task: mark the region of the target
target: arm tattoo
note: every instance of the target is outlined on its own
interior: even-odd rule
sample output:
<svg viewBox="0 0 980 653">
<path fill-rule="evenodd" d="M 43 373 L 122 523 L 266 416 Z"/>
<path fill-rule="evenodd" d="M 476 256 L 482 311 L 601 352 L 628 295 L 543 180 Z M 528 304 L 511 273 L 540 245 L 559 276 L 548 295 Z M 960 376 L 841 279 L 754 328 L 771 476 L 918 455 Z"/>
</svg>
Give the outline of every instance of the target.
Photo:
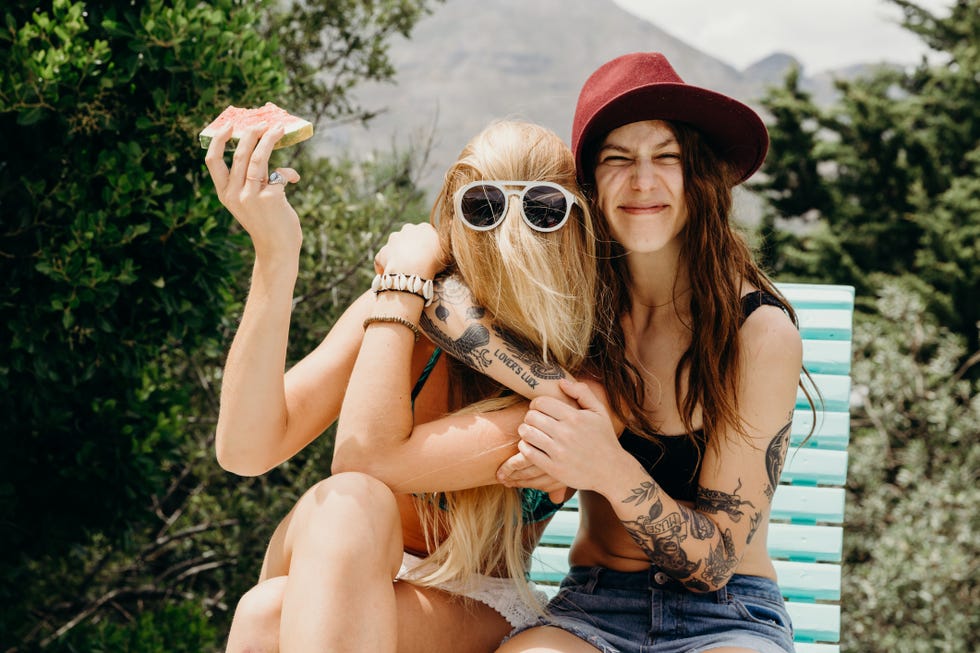
<svg viewBox="0 0 980 653">
<path fill-rule="evenodd" d="M 687 555 L 682 546 L 683 541 L 688 538 L 688 515 L 684 512 L 673 512 L 662 517 L 640 516 L 634 521 L 624 520 L 622 521 L 632 539 L 646 554 L 651 561 L 673 577 L 684 578 L 692 576 L 700 568 L 701 563 L 688 560 Z M 658 499 L 651 511 L 657 510 L 662 512 L 662 504 Z"/>
<path fill-rule="evenodd" d="M 633 488 L 630 496 L 623 500 L 623 503 L 632 503 L 635 501 L 637 506 L 646 501 L 654 498 L 659 489 L 653 482 L 644 482 L 637 488 Z"/>
<path fill-rule="evenodd" d="M 738 563 L 731 531 L 727 529 L 721 533 L 721 541 L 717 547 L 711 548 L 708 556 L 705 561 L 705 568 L 702 577 L 709 583 L 715 585 L 724 584 Z"/>
<path fill-rule="evenodd" d="M 790 421 L 773 437 L 768 446 L 766 452 L 766 465 L 768 477 L 768 485 L 765 491 L 766 496 L 771 499 L 778 484 L 784 462 L 792 425 L 792 421 Z"/>
<path fill-rule="evenodd" d="M 750 530 L 747 536 L 746 544 L 750 544 L 762 522 L 762 515 L 761 511 L 756 511 L 750 518 Z"/>
<path fill-rule="evenodd" d="M 664 505 L 659 495 L 661 488 L 654 482 L 642 482 L 621 503 L 639 505 L 650 502 L 649 514 L 639 516 L 634 520 L 621 520 L 629 535 L 653 563 L 693 591 L 702 592 L 724 584 L 738 565 L 739 561 L 731 529 L 722 529 L 706 515 L 724 513 L 736 524 L 746 515 L 745 507 L 753 509 L 748 515 L 749 531 L 746 542 L 750 544 L 763 522 L 762 511 L 756 509 L 752 502 L 739 496 L 743 483 L 739 478 L 736 488 L 730 493 L 698 486 L 694 510 L 681 505 L 677 511 L 664 515 Z M 787 424 L 773 439 L 767 450 L 766 462 L 771 488 L 777 482 L 791 425 Z M 709 542 L 707 556 L 700 560 L 690 560 L 682 544 L 688 539 Z"/>
<path fill-rule="evenodd" d="M 540 379 L 549 380 L 557 380 L 565 376 L 564 371 L 553 361 L 549 363 L 542 360 L 536 352 L 529 351 L 523 343 L 507 331 L 494 326 L 494 331 L 503 341 L 504 347 L 513 357 L 517 362 L 522 363 L 528 367 L 526 376 L 522 373 L 522 377 L 532 388 L 537 385 Z M 494 353 L 510 367 L 521 367 L 505 360 L 506 354 L 498 351 Z"/>
<path fill-rule="evenodd" d="M 427 314 L 423 313 L 420 322 L 420 327 L 433 342 L 453 357 L 479 372 L 483 372 L 491 363 L 489 350 L 486 346 L 489 342 L 489 332 L 481 325 L 469 325 L 461 336 L 455 340 L 439 328 L 437 324 L 430 320 Z"/>
<path fill-rule="evenodd" d="M 511 333 L 494 325 L 492 330 L 502 342 L 502 347 L 490 351 L 490 332 L 479 320 L 485 317 L 486 310 L 477 304 L 468 287 L 457 276 L 450 276 L 440 280 L 435 286 L 434 321 L 429 315 L 429 311 L 423 312 L 420 323 L 421 328 L 432 341 L 456 359 L 482 373 L 487 373 L 488 368 L 496 361 L 516 375 L 529 389 L 534 390 L 542 380 L 556 380 L 565 377 L 565 372 L 554 362 L 544 362 L 539 355 Z M 467 326 L 459 338 L 452 338 L 437 322 L 445 323 L 454 311 L 465 315 Z M 498 381 L 504 381 L 497 376 Z"/>
<path fill-rule="evenodd" d="M 689 561 L 681 545 L 688 535 L 688 513 L 684 512 L 673 512 L 663 517 L 663 502 L 659 496 L 661 489 L 654 482 L 643 482 L 640 487 L 633 488 L 630 495 L 624 499 L 622 503 L 632 503 L 637 506 L 648 501 L 652 502 L 646 515 L 641 515 L 635 520 L 621 520 L 632 539 L 645 553 L 652 562 L 675 577 L 689 577 L 698 570 L 700 564 Z"/>
<path fill-rule="evenodd" d="M 714 514 L 721 512 L 727 513 L 733 522 L 739 522 L 744 514 L 741 507 L 745 505 L 755 507 L 750 501 L 741 499 L 738 494 L 743 482 L 739 480 L 738 485 L 732 494 L 721 491 L 708 489 L 698 486 L 695 509 L 702 512 Z"/>
<path fill-rule="evenodd" d="M 434 343 L 455 358 L 478 372 L 484 372 L 492 362 L 488 346 L 490 339 L 489 331 L 481 324 L 475 322 L 468 325 L 464 331 L 458 338 L 454 339 L 429 317 L 428 312 L 423 312 L 419 326 Z M 472 320 L 478 319 L 483 316 L 484 310 L 475 304 L 468 288 L 453 275 L 439 281 L 434 287 L 436 304 L 434 310 L 436 318 L 441 322 L 445 322 L 453 310 L 461 307 L 467 317 Z"/>
</svg>

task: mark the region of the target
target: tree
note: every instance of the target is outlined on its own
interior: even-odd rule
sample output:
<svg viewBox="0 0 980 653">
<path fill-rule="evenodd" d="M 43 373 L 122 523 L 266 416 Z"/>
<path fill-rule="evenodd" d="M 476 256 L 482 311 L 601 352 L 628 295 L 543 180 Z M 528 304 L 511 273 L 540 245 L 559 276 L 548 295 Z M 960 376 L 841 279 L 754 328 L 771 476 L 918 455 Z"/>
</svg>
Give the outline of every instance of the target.
<svg viewBox="0 0 980 653">
<path fill-rule="evenodd" d="M 832 108 L 816 108 L 800 90 L 795 72 L 764 101 L 773 115 L 773 153 L 766 165 L 767 178 L 757 187 L 769 201 L 770 213 L 764 222 L 771 266 L 783 278 L 854 284 L 858 294 L 854 347 L 852 424 L 842 594 L 842 650 L 869 651 L 972 651 L 978 627 L 977 602 L 978 517 L 976 513 L 980 443 L 980 350 L 978 346 L 980 279 L 977 245 L 980 234 L 980 40 L 980 0 L 956 0 L 948 16 L 938 17 L 908 1 L 892 0 L 903 9 L 905 27 L 922 37 L 939 57 L 908 70 L 881 68 L 865 78 L 836 83 L 841 97 Z"/>
<path fill-rule="evenodd" d="M 906 275 L 930 296 L 928 309 L 966 338 L 972 350 L 978 343 L 975 325 L 980 317 L 980 277 L 977 266 L 976 234 L 980 231 L 980 214 L 975 210 L 980 134 L 980 45 L 980 1 L 958 0 L 944 18 L 903 0 L 893 0 L 905 11 L 904 26 L 921 36 L 936 52 L 939 62 L 924 61 L 913 69 L 879 68 L 869 77 L 837 82 L 840 101 L 828 110 L 817 109 L 799 89 L 797 74 L 788 75 L 785 88 L 772 92 L 763 103 L 777 117 L 772 127 L 773 155 L 765 169 L 769 177 L 758 186 L 774 207 L 765 224 L 773 224 L 777 217 L 803 222 L 800 237 L 784 233 L 771 261 L 774 269 L 803 278 L 827 278 L 855 285 L 863 298 L 875 295 L 870 274 Z"/>
<path fill-rule="evenodd" d="M 406 33 L 432 2 L 425 0 L 350 0 L 295 3 L 173 0 L 82 2 L 54 0 L 44 5 L 19 0 L 4 4 L 0 44 L 0 267 L 5 283 L 0 295 L 0 402 L 8 423 L 0 499 L 5 531 L 0 559 L 0 650 L 115 650 L 120 641 L 151 651 L 162 636 L 170 649 L 207 650 L 223 635 L 228 601 L 253 581 L 270 524 L 301 488 L 325 473 L 329 443 L 263 479 L 242 481 L 218 469 L 210 449 L 221 365 L 247 281 L 249 246 L 211 190 L 195 135 L 224 105 L 255 106 L 271 98 L 326 122 L 369 117 L 349 94 L 360 80 L 386 80 L 393 72 L 385 50 L 392 33 Z M 411 172 L 412 157 L 389 158 L 372 165 L 321 161 L 292 149 L 278 162 L 303 166 L 305 180 L 329 179 L 336 194 L 304 187 L 291 190 L 305 210 L 307 263 L 311 268 L 327 241 L 332 264 L 349 273 L 326 280 L 307 267 L 302 293 L 343 302 L 363 287 L 359 269 L 391 222 L 423 217 Z M 316 317 L 300 308 L 298 329 L 309 339 L 328 325 L 339 307 L 321 300 Z"/>
<path fill-rule="evenodd" d="M 878 315 L 860 322 L 855 333 L 854 382 L 860 397 L 853 421 L 844 546 L 842 650 L 896 652 L 972 651 L 980 624 L 980 613 L 970 607 L 980 602 L 978 576 L 980 516 L 976 509 L 980 499 L 977 471 L 980 467 L 980 384 L 968 374 L 980 361 L 980 351 L 968 356 L 963 337 L 952 333 L 926 311 L 926 301 L 913 289 L 893 280 L 884 280 L 876 304 Z"/>
</svg>

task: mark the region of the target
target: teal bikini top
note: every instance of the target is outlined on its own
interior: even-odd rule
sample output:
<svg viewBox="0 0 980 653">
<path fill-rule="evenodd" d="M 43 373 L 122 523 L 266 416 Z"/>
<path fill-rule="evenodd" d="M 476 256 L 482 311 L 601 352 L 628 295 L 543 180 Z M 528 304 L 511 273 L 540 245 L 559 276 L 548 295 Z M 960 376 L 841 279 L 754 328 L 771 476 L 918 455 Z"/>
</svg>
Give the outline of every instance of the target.
<svg viewBox="0 0 980 653">
<path fill-rule="evenodd" d="M 563 505 L 552 502 L 546 492 L 537 489 L 523 488 L 521 492 L 522 513 L 524 523 L 535 523 L 546 520 L 555 514 Z M 411 399 L 413 408 L 415 399 L 420 392 L 442 354 L 441 348 L 436 348 L 423 370 L 411 393 Z M 441 509 L 446 509 L 445 499 L 440 497 L 439 504 Z"/>
</svg>

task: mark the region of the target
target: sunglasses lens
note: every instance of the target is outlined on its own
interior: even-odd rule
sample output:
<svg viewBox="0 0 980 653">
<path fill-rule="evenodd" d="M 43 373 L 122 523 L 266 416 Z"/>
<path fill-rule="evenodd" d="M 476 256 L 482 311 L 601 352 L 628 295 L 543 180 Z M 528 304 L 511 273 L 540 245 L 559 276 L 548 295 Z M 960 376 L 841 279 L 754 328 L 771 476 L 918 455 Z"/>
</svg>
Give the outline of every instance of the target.
<svg viewBox="0 0 980 653">
<path fill-rule="evenodd" d="M 538 230 L 549 230 L 558 228 L 566 217 L 569 208 L 564 194 L 557 189 L 547 186 L 540 185 L 529 187 L 524 195 L 523 209 L 527 218 Z"/>
<path fill-rule="evenodd" d="M 478 229 L 490 228 L 498 223 L 503 216 L 506 208 L 507 198 L 501 189 L 490 185 L 479 185 L 466 190 L 462 196 L 461 203 L 462 218 L 472 226 Z"/>
</svg>

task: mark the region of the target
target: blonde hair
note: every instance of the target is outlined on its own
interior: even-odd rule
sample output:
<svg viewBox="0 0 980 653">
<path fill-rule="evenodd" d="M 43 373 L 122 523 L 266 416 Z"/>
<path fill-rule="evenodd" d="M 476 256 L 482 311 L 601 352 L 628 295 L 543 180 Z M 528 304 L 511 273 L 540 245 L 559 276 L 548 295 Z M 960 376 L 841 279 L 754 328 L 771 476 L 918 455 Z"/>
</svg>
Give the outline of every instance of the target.
<svg viewBox="0 0 980 653">
<path fill-rule="evenodd" d="M 546 359 L 574 372 L 587 360 L 593 326 L 596 289 L 595 238 L 589 206 L 577 185 L 572 153 L 555 133 L 538 125 L 520 121 L 497 121 L 488 126 L 465 147 L 455 164 L 449 169 L 430 215 L 455 266 L 471 290 L 476 303 L 486 308 L 500 326 L 538 352 Z M 530 546 L 525 533 L 520 490 L 494 485 L 424 497 L 418 503 L 431 553 L 425 568 L 432 570 L 417 581 L 420 585 L 472 581 L 474 573 L 510 576 L 530 605 L 535 605 L 525 581 Z M 454 193 L 468 182 L 483 180 L 549 181 L 562 185 L 579 199 L 567 223 L 555 232 L 543 233 L 531 229 L 520 216 L 519 201 L 510 200 L 504 221 L 491 231 L 477 232 L 455 217 Z M 465 411 L 498 409 L 521 400 L 497 387 L 496 398 L 470 405 Z M 465 377 L 474 378 L 475 373 L 457 364 L 451 367 L 451 386 L 474 387 Z"/>
</svg>

